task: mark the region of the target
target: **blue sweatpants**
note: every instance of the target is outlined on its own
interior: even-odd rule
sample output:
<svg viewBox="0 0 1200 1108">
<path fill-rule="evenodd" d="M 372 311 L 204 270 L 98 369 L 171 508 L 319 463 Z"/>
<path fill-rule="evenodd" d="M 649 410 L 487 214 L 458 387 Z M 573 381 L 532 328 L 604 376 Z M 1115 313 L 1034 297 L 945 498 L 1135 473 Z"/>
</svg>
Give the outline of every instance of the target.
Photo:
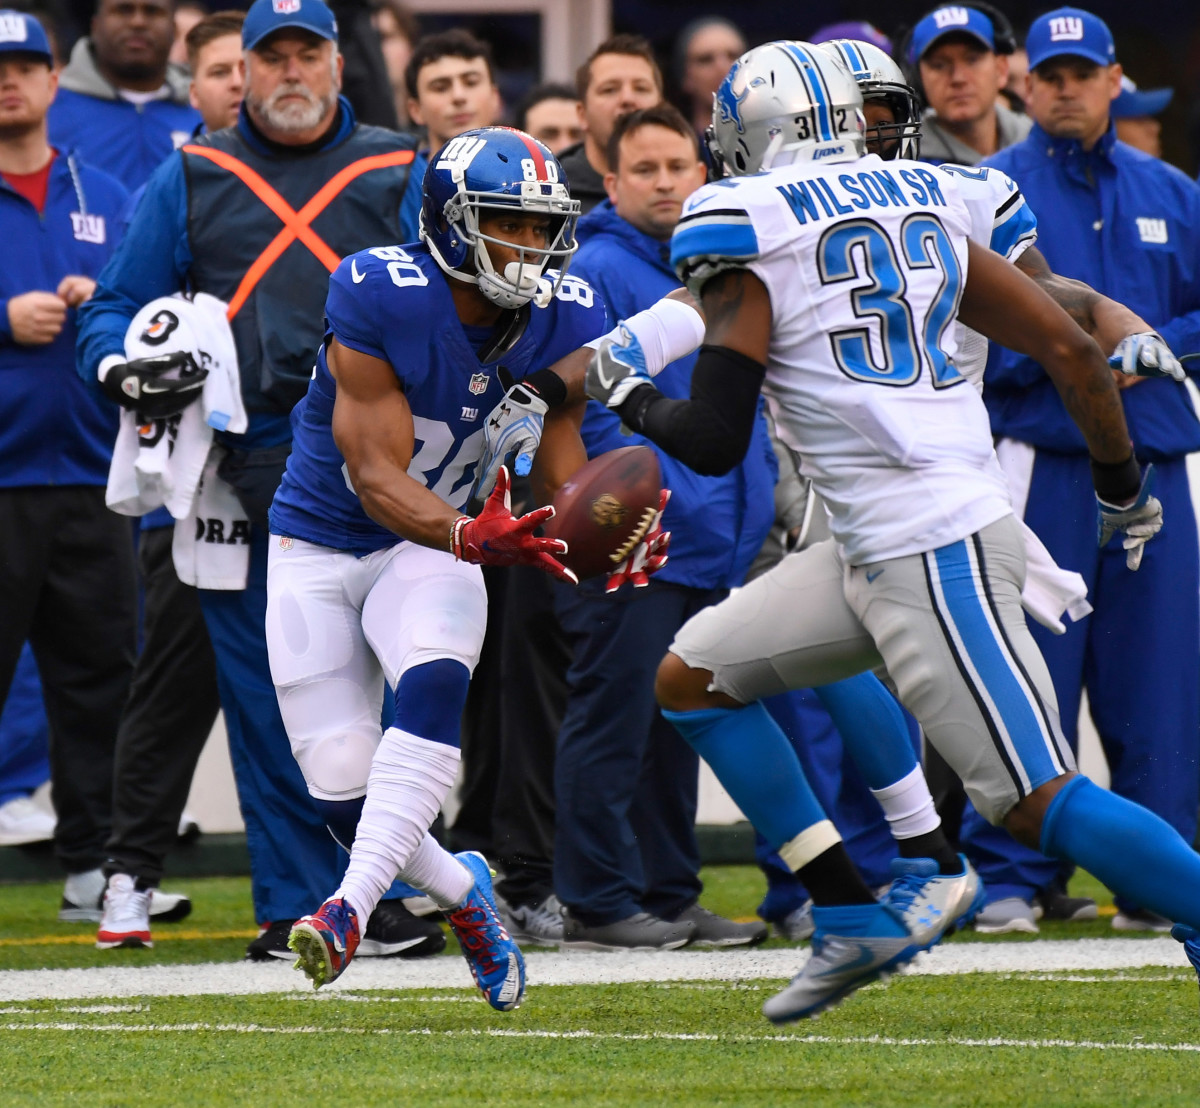
<svg viewBox="0 0 1200 1108">
<path fill-rule="evenodd" d="M 50 778 L 48 746 L 48 729 L 38 672 L 31 648 L 26 644 L 22 650 L 0 718 L 0 805 L 17 798 L 30 795 Z"/>
<path fill-rule="evenodd" d="M 1195 841 L 1200 800 L 1200 549 L 1184 459 L 1156 463 L 1155 493 L 1164 506 L 1164 527 L 1146 547 L 1139 571 L 1128 570 L 1119 535 L 1102 550 L 1096 544 L 1096 506 L 1087 457 L 1037 452 L 1024 518 L 1060 566 L 1083 574 L 1095 612 L 1057 636 L 1030 619 L 1031 632 L 1048 665 L 1060 707 L 1062 730 L 1074 750 L 1082 689 L 1086 688 L 1092 715 L 1111 770 L 1113 791 L 1161 816 L 1190 843 Z M 987 885 L 990 901 L 1018 895 L 1027 900 L 1056 879 L 1060 863 L 1016 842 L 1003 828 L 990 827 L 968 803 L 963 822 L 962 842 Z M 1140 907 L 1117 900 L 1123 909 Z"/>
<path fill-rule="evenodd" d="M 347 858 L 334 841 L 310 797 L 295 759 L 279 711 L 269 666 L 265 637 L 267 534 L 256 527 L 252 529 L 251 561 L 247 588 L 243 591 L 199 590 L 201 604 L 217 660 L 218 683 L 251 863 L 252 893 L 257 922 L 293 920 L 316 909 L 339 885 Z"/>
</svg>

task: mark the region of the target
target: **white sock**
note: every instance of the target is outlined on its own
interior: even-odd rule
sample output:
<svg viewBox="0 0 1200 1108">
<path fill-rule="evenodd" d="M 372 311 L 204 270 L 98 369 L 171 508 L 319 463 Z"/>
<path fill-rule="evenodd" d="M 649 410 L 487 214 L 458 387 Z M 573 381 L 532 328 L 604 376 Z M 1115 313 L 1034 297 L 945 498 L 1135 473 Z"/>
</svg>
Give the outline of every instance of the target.
<svg viewBox="0 0 1200 1108">
<path fill-rule="evenodd" d="M 426 835 L 399 874 L 400 879 L 428 894 L 442 910 L 452 910 L 462 902 L 474 883 L 474 877 L 455 856 L 441 847 L 431 835 Z"/>
<path fill-rule="evenodd" d="M 336 896 L 345 897 L 358 913 L 360 926 L 365 930 L 366 921 L 398 872 L 406 868 L 437 815 L 456 778 L 460 757 L 458 748 L 421 738 L 392 726 L 384 734 L 371 766 L 365 801 L 347 870 Z"/>
<path fill-rule="evenodd" d="M 905 839 L 932 832 L 940 827 L 940 820 L 922 770 L 919 764 L 900 780 L 882 789 L 870 790 L 882 807 L 894 839 Z"/>
</svg>

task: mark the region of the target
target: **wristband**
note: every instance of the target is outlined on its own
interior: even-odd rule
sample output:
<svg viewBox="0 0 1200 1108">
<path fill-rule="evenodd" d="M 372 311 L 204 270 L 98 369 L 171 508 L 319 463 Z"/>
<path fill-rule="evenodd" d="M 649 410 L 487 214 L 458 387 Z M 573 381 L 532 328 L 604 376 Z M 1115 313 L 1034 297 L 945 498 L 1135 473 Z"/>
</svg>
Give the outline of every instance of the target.
<svg viewBox="0 0 1200 1108">
<path fill-rule="evenodd" d="M 1135 455 L 1131 452 L 1130 457 L 1121 463 L 1104 463 L 1090 457 L 1093 485 L 1098 498 L 1108 504 L 1117 505 L 1137 497 L 1142 481 L 1142 472 Z"/>
<path fill-rule="evenodd" d="M 472 517 L 464 515 L 457 518 L 452 524 L 450 530 L 450 551 L 454 556 L 457 562 L 462 560 L 462 554 L 461 533 L 466 524 L 472 520 Z"/>
<path fill-rule="evenodd" d="M 551 369 L 546 368 L 531 374 L 517 383 L 530 389 L 551 409 L 557 408 L 567 400 L 568 393 L 567 386 L 561 377 Z"/>
</svg>

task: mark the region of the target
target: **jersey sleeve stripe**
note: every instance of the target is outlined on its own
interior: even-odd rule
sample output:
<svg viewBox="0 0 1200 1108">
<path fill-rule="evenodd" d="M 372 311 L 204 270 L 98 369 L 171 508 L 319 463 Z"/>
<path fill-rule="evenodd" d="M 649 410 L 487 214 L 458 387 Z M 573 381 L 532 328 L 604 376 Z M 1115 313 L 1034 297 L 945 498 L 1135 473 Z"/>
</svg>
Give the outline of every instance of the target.
<svg viewBox="0 0 1200 1108">
<path fill-rule="evenodd" d="M 1022 196 L 1018 193 L 1011 197 L 997 210 L 989 242 L 990 248 L 1011 261 L 1037 238 L 1037 219 Z"/>
</svg>

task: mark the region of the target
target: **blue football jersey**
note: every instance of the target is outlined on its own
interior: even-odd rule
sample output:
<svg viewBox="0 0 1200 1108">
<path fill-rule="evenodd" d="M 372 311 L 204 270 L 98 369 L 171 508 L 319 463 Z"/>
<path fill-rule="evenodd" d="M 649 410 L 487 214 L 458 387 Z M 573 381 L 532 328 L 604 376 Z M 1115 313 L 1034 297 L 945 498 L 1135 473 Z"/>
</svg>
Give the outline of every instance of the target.
<svg viewBox="0 0 1200 1108">
<path fill-rule="evenodd" d="M 389 363 L 398 377 L 412 413 L 415 434 L 414 453 L 407 473 L 457 509 L 466 506 L 484 446 L 484 421 L 506 392 L 505 374 L 515 381 L 550 365 L 608 330 L 604 302 L 584 280 L 569 275 L 546 306 L 529 305 L 528 321 L 518 339 L 491 360 L 482 361 L 457 315 L 446 277 L 423 244 L 374 248 L 346 257 L 331 277 L 326 309 L 326 339 L 318 353 L 308 392 L 292 412 L 293 450 L 269 515 L 272 532 L 361 555 L 396 544 L 399 537 L 367 516 L 351 484 L 344 459 L 332 436 L 332 417 L 337 386 L 326 365 L 326 348 L 331 337 L 348 347 Z"/>
</svg>

